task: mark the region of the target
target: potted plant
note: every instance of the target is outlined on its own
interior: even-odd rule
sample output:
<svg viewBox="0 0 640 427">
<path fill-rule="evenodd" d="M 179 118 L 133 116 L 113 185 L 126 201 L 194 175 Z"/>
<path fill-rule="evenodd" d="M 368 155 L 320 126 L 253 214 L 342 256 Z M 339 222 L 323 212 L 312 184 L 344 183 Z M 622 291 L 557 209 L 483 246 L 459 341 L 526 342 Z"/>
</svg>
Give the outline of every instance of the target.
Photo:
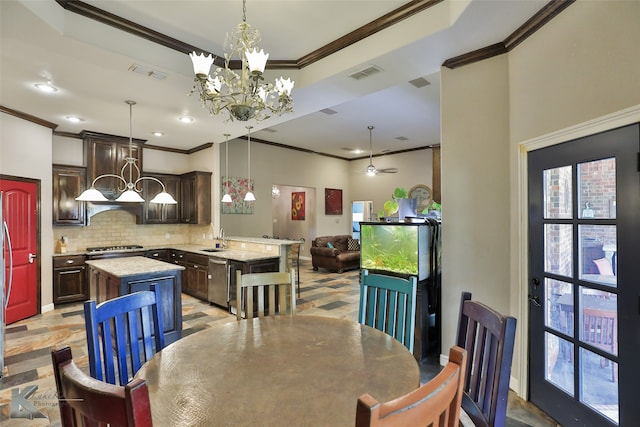
<svg viewBox="0 0 640 427">
<path fill-rule="evenodd" d="M 387 217 L 394 215 L 398 212 L 398 216 L 401 220 L 406 216 L 415 216 L 416 214 L 418 199 L 408 199 L 408 189 L 401 187 L 396 187 L 393 192 L 392 197 L 390 200 L 385 201 L 383 208 L 378 214 L 378 218 L 381 220 Z"/>
</svg>

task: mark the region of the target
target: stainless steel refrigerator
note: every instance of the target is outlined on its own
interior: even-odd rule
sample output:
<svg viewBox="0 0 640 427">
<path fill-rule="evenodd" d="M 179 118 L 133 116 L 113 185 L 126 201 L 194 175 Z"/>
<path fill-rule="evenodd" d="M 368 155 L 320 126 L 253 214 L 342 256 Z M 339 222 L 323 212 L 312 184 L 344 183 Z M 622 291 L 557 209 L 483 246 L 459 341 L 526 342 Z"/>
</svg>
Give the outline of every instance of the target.
<svg viewBox="0 0 640 427">
<path fill-rule="evenodd" d="M 5 335 L 5 313 L 11 289 L 13 269 L 13 265 L 11 241 L 8 226 L 3 216 L 4 211 L 3 204 L 3 195 L 0 190 L 0 379 L 4 372 Z"/>
</svg>

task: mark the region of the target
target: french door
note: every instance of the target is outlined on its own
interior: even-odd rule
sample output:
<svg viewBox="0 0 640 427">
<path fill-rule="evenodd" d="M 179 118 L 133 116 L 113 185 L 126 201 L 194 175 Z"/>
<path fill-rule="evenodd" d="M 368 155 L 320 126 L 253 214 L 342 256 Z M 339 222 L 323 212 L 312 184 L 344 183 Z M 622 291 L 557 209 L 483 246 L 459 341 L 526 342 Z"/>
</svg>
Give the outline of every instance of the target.
<svg viewBox="0 0 640 427">
<path fill-rule="evenodd" d="M 528 158 L 529 206 L 529 298 L 530 400 L 564 426 L 640 426 L 640 408 L 638 399 L 640 339 L 640 176 L 639 171 L 640 125 L 636 124 L 530 152 Z"/>
</svg>

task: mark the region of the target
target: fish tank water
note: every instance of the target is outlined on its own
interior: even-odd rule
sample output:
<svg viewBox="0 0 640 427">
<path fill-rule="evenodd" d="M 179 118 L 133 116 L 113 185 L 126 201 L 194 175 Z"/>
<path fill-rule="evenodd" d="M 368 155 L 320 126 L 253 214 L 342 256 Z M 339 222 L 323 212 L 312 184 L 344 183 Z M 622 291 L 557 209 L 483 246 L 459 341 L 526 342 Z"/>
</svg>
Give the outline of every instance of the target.
<svg viewBox="0 0 640 427">
<path fill-rule="evenodd" d="M 376 271 L 388 272 L 403 276 L 417 276 L 419 281 L 428 278 L 429 270 L 428 237 L 429 228 L 427 224 L 396 223 L 369 223 L 361 222 L 360 227 L 361 251 L 361 268 Z"/>
</svg>

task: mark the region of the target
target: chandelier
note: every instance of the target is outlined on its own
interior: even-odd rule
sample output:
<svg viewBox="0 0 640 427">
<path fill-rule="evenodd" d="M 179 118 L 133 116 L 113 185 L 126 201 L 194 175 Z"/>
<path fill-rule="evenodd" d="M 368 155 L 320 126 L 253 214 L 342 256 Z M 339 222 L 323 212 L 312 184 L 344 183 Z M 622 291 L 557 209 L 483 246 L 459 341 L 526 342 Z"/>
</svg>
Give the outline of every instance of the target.
<svg viewBox="0 0 640 427">
<path fill-rule="evenodd" d="M 195 74 L 195 83 L 190 95 L 197 90 L 204 108 L 208 108 L 213 116 L 228 111 L 230 120 L 246 121 L 253 118 L 258 121 L 293 111 L 291 93 L 294 83 L 290 78 L 279 77 L 274 83 L 264 83 L 263 74 L 269 54 L 257 49 L 261 39 L 259 31 L 250 27 L 246 20 L 246 0 L 243 0 L 243 17 L 233 33 L 227 35 L 225 43 L 225 66 L 216 68 L 212 77 L 209 72 L 214 60 L 211 54 L 205 57 L 204 53 L 197 55 L 195 51 L 190 54 Z M 241 59 L 241 66 L 240 70 L 232 70 L 230 66 L 231 60 L 235 56 Z"/>
<path fill-rule="evenodd" d="M 132 139 L 132 106 L 137 103 L 134 101 L 129 100 L 125 101 L 129 106 L 129 157 L 125 158 L 125 163 L 121 170 L 121 175 L 109 174 L 100 175 L 93 180 L 90 188 L 86 190 L 74 200 L 82 201 L 101 202 L 111 201 L 95 188 L 95 183 L 99 180 L 106 177 L 116 178 L 120 180 L 124 183 L 123 187 L 118 186 L 118 191 L 122 193 L 115 201 L 118 202 L 142 202 L 146 201 L 140 195 L 142 189 L 137 187 L 140 182 L 144 180 L 151 180 L 161 184 L 162 190 L 149 202 L 157 204 L 177 204 L 176 200 L 167 192 L 163 183 L 158 179 L 154 177 L 143 177 L 137 164 L 136 163 L 137 159 L 133 157 L 132 152 L 133 148 Z M 124 178 L 126 169 L 128 169 L 128 181 Z M 133 173 L 135 169 L 137 178 L 133 182 Z"/>
</svg>

